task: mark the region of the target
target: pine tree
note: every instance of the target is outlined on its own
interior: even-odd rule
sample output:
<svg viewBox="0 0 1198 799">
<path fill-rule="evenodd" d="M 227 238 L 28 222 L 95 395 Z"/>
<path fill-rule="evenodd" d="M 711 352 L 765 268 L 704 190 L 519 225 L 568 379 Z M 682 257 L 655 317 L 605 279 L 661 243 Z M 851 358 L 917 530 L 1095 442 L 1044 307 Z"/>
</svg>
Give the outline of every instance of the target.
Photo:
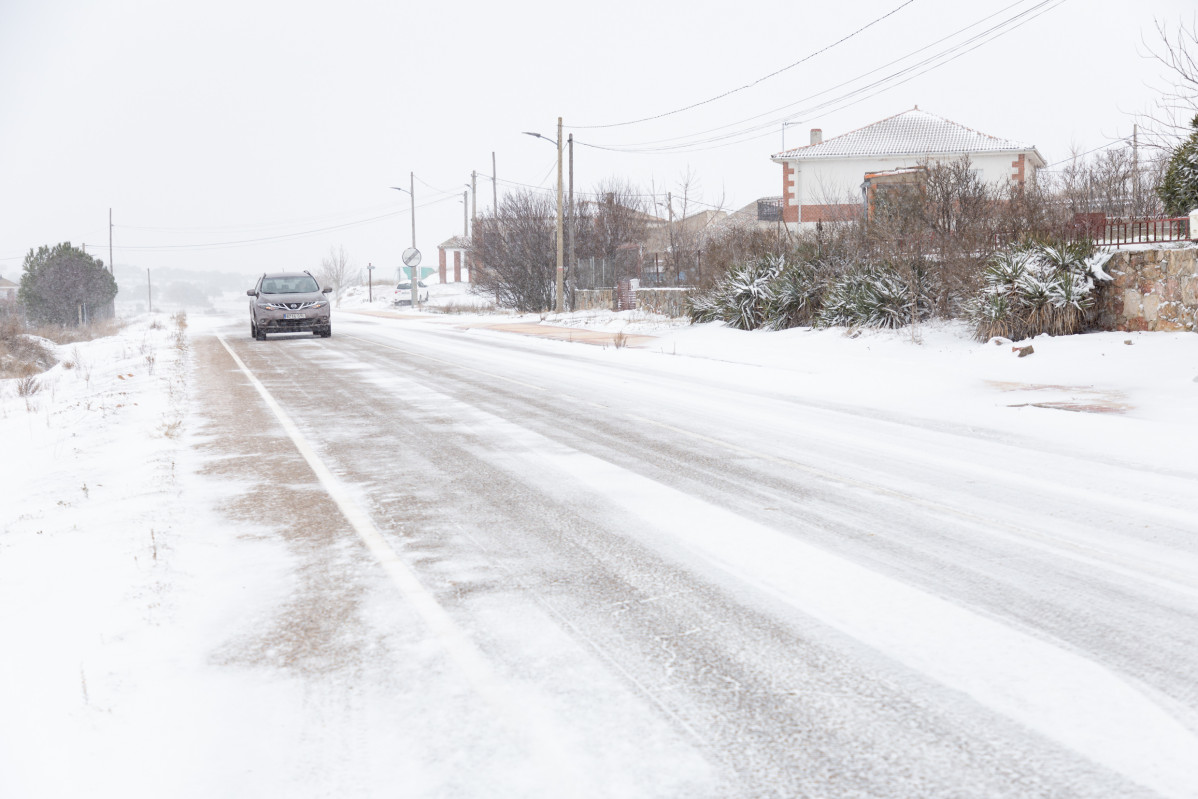
<svg viewBox="0 0 1198 799">
<path fill-rule="evenodd" d="M 50 247 L 44 245 L 35 251 L 31 249 L 25 259 L 18 295 L 19 300 L 32 322 L 75 326 L 81 317 L 94 318 L 106 313 L 117 292 L 117 283 L 101 262 L 67 242 Z"/>
<path fill-rule="evenodd" d="M 1161 185 L 1157 188 L 1157 192 L 1165 207 L 1166 213 L 1170 216 L 1183 216 L 1198 208 L 1198 115 L 1190 122 L 1194 132 L 1178 146 L 1171 157 Z"/>
</svg>

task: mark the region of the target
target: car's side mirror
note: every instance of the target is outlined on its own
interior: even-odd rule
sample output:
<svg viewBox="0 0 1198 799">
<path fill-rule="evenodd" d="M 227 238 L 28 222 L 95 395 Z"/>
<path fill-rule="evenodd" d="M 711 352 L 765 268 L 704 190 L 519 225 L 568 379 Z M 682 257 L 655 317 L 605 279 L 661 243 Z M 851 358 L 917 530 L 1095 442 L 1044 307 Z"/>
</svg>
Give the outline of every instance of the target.
<svg viewBox="0 0 1198 799">
<path fill-rule="evenodd" d="M 253 289 L 251 289 L 246 292 L 247 296 L 256 297 L 257 295 L 257 291 Z"/>
<path fill-rule="evenodd" d="M 322 294 L 327 294 L 332 293 L 333 289 L 329 287 L 326 287 L 321 289 Z"/>
</svg>

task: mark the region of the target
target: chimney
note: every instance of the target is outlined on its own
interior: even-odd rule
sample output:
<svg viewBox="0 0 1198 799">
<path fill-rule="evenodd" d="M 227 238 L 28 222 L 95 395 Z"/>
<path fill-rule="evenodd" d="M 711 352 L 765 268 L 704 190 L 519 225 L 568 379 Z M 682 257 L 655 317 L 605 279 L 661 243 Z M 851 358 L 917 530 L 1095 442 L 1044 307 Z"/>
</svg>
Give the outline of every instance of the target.
<svg viewBox="0 0 1198 799">
<path fill-rule="evenodd" d="M 814 128 L 810 130 L 810 144 L 814 145 L 822 143 L 822 129 L 818 128 Z"/>
</svg>

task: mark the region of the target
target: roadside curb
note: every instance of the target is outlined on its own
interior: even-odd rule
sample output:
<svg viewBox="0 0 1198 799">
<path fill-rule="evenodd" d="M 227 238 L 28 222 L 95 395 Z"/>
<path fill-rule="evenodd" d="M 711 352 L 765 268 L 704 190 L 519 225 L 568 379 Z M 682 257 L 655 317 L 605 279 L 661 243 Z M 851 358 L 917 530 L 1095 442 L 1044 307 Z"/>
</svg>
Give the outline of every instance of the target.
<svg viewBox="0 0 1198 799">
<path fill-rule="evenodd" d="M 608 346 L 636 348 L 647 346 L 657 340 L 657 336 L 646 334 L 635 334 L 550 325 L 531 322 L 491 322 L 487 321 L 465 322 L 440 315 L 373 309 L 343 309 L 338 312 L 394 319 L 416 319 L 443 324 L 453 324 L 457 329 L 464 330 L 480 329 L 604 347 Z"/>
</svg>

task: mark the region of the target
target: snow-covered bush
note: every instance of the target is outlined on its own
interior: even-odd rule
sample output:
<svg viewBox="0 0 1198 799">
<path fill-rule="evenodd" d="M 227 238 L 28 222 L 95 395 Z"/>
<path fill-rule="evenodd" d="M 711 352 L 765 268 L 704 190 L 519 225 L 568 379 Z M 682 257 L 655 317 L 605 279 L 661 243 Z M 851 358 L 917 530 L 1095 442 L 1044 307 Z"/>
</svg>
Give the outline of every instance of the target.
<svg viewBox="0 0 1198 799">
<path fill-rule="evenodd" d="M 770 295 L 766 309 L 764 327 L 774 330 L 788 329 L 794 327 L 812 325 L 820 306 L 824 285 L 816 265 L 805 261 L 792 261 L 781 266 L 769 286 Z"/>
<path fill-rule="evenodd" d="M 983 288 L 967 306 L 967 315 L 975 323 L 977 339 L 985 341 L 997 336 L 1018 340 L 1042 334 L 1063 335 L 1079 332 L 1085 324 L 1086 312 L 1093 307 L 1095 280 L 1109 279 L 1102 270 L 1103 256 L 1094 256 L 1092 246 L 1085 242 L 1039 245 L 997 253 L 985 271 Z"/>
<path fill-rule="evenodd" d="M 898 268 L 892 265 L 863 265 L 846 272 L 833 281 L 824 298 L 815 322 L 821 326 L 897 328 L 925 318 L 930 314 L 931 296 L 925 270 L 917 262 Z"/>
<path fill-rule="evenodd" d="M 735 329 L 752 330 L 766 325 L 768 320 L 767 312 L 774 299 L 774 288 L 772 284 L 786 267 L 786 260 L 780 256 L 768 256 L 735 266 L 710 290 L 696 295 L 690 299 L 690 315 L 693 323 L 720 321 Z"/>
<path fill-rule="evenodd" d="M 777 330 L 806 325 L 835 326 L 899 327 L 930 315 L 932 293 L 927 271 L 921 260 L 903 264 L 871 265 L 853 261 L 819 262 L 768 256 L 735 267 L 710 290 L 692 297 L 690 303 L 692 322 L 720 321 L 731 327 L 744 330 L 763 329 Z"/>
</svg>

